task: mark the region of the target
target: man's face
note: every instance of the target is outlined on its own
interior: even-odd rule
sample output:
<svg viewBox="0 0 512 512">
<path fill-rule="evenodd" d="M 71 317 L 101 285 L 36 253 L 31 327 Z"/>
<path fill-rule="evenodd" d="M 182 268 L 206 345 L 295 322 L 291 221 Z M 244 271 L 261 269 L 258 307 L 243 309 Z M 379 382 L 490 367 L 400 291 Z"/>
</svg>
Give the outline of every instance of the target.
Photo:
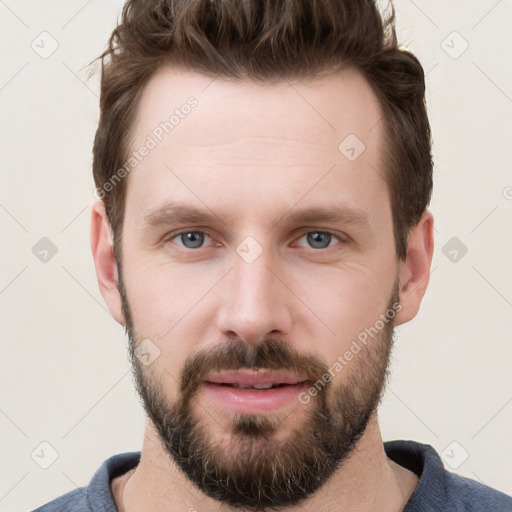
<svg viewBox="0 0 512 512">
<path fill-rule="evenodd" d="M 256 84 L 245 81 L 230 82 L 166 69 L 155 75 L 145 89 L 139 108 L 131 150 L 146 145 L 149 134 L 157 143 L 128 177 L 120 270 L 120 288 L 138 390 L 164 449 L 194 484 L 216 500 L 252 509 L 296 503 L 318 489 L 353 451 L 379 401 L 385 382 L 398 297 L 398 264 L 395 254 L 390 200 L 381 159 L 383 140 L 382 113 L 368 84 L 356 72 L 346 71 L 322 80 Z M 198 103 L 158 140 L 154 130 L 193 95 Z M 286 385 L 273 389 L 235 388 L 232 383 L 262 380 Z M 142 340 L 147 353 L 159 355 L 149 366 L 134 355 Z"/>
</svg>

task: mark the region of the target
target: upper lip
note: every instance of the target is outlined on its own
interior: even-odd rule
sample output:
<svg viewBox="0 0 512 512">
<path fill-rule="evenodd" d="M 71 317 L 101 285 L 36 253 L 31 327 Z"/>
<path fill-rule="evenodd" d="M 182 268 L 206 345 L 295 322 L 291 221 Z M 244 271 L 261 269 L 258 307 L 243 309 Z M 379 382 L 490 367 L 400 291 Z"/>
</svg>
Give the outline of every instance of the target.
<svg viewBox="0 0 512 512">
<path fill-rule="evenodd" d="M 261 370 L 255 372 L 238 370 L 236 371 L 221 372 L 209 374 L 204 380 L 211 383 L 226 384 L 238 384 L 244 386 L 250 386 L 270 383 L 275 384 L 296 384 L 308 380 L 304 377 L 285 372 Z"/>
</svg>

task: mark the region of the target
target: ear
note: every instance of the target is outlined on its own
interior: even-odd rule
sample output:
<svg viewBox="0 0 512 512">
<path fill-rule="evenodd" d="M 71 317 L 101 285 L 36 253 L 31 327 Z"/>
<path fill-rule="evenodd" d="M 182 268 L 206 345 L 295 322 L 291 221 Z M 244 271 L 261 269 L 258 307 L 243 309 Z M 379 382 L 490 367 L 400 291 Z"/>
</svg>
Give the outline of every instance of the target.
<svg viewBox="0 0 512 512">
<path fill-rule="evenodd" d="M 124 325 L 124 317 L 122 311 L 122 304 L 120 294 L 117 287 L 118 275 L 118 270 L 114 255 L 110 223 L 106 214 L 103 201 L 98 201 L 92 206 L 91 221 L 90 244 L 95 265 L 97 278 L 100 290 L 109 310 L 117 322 Z"/>
<path fill-rule="evenodd" d="M 434 246 L 433 227 L 433 216 L 430 211 L 425 210 L 418 224 L 411 229 L 408 238 L 408 246 L 405 261 L 399 262 L 399 279 L 400 285 L 399 298 L 402 308 L 396 317 L 395 326 L 408 322 L 416 316 L 428 285 Z"/>
</svg>

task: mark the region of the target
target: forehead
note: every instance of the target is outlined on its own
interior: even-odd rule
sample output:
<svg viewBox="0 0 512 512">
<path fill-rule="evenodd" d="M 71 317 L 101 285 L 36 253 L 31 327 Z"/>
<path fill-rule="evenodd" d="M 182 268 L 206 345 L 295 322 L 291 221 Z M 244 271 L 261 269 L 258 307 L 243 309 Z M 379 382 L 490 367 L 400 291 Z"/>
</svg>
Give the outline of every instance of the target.
<svg viewBox="0 0 512 512">
<path fill-rule="evenodd" d="M 146 85 L 139 103 L 131 141 L 131 155 L 146 146 L 145 157 L 132 160 L 135 165 L 129 175 L 126 204 L 142 211 L 166 200 L 185 195 L 192 201 L 200 196 L 214 196 L 216 190 L 222 188 L 226 207 L 226 196 L 243 203 L 250 195 L 264 194 L 293 204 L 309 188 L 308 199 L 319 200 L 327 194 L 344 194 L 360 197 L 370 208 L 372 195 L 382 195 L 384 173 L 381 162 L 382 136 L 382 112 L 371 87 L 359 73 L 348 69 L 327 77 L 310 80 L 287 80 L 259 83 L 247 80 L 213 79 L 197 73 L 167 67 L 158 71 Z"/>
<path fill-rule="evenodd" d="M 159 124 L 170 119 L 175 112 L 179 119 L 172 119 L 172 137 L 177 144 L 184 137 L 188 143 L 192 134 L 196 144 L 221 142 L 225 141 L 228 128 L 236 126 L 238 136 L 280 136 L 284 133 L 297 136 L 300 142 L 305 142 L 309 137 L 315 144 L 319 140 L 315 135 L 319 128 L 327 148 L 334 143 L 345 133 L 358 132 L 361 138 L 371 142 L 371 137 L 379 134 L 373 129 L 382 117 L 378 102 L 370 86 L 360 73 L 350 68 L 323 78 L 271 81 L 259 83 L 242 79 L 211 78 L 191 71 L 168 67 L 163 67 L 152 76 L 144 90 L 137 109 L 136 136 L 151 133 Z M 192 118 L 201 118 L 201 123 L 181 122 L 188 116 L 186 104 L 193 97 L 198 105 L 191 109 Z M 290 133 L 290 126 L 296 119 L 301 121 Z M 326 135 L 332 136 L 325 140 Z"/>
</svg>

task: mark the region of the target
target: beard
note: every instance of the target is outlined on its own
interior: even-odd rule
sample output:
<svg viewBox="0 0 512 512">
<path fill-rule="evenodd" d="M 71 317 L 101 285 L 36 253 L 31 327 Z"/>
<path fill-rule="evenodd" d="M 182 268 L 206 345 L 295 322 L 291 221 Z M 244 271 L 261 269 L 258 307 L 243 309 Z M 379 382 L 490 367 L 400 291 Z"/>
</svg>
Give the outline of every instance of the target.
<svg viewBox="0 0 512 512">
<path fill-rule="evenodd" d="M 329 367 L 315 355 L 301 355 L 287 342 L 274 338 L 268 338 L 258 344 L 248 344 L 239 339 L 231 339 L 213 348 L 192 354 L 186 360 L 181 373 L 177 399 L 171 404 L 153 367 L 144 367 L 136 356 L 136 341 L 145 339 L 142 333 L 136 333 L 119 265 L 119 283 L 133 375 L 144 409 L 154 426 L 164 450 L 189 481 L 210 498 L 236 508 L 252 511 L 270 510 L 298 504 L 317 491 L 352 454 L 379 404 L 389 376 L 389 364 L 394 332 L 394 315 L 383 326 L 340 371 L 342 383 L 326 382 L 325 376 L 329 374 Z M 280 424 L 286 419 L 281 412 L 261 414 L 223 414 L 224 419 L 229 416 L 228 439 L 224 445 L 214 441 L 208 420 L 216 420 L 206 414 L 201 418 L 193 407 L 205 377 L 212 372 L 240 369 L 255 370 L 261 369 L 282 370 L 306 376 L 311 385 L 316 384 L 317 393 L 303 407 L 302 421 L 292 422 L 295 426 L 285 438 L 276 439 Z M 398 300 L 398 281 L 396 281 L 388 305 L 388 311 L 395 310 Z"/>
</svg>

